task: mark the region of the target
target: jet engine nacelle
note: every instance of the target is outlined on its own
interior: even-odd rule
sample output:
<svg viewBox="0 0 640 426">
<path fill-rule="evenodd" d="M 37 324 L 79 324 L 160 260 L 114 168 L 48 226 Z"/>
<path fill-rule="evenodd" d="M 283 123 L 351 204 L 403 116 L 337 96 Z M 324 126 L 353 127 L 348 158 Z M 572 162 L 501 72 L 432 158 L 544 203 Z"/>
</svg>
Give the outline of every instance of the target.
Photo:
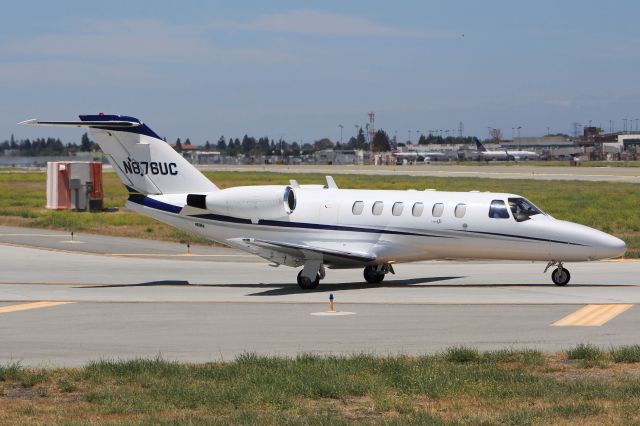
<svg viewBox="0 0 640 426">
<path fill-rule="evenodd" d="M 296 198 L 294 190 L 290 186 L 270 185 L 263 186 L 234 187 L 206 194 L 188 194 L 187 199 L 187 205 L 208 210 L 216 214 L 248 219 L 275 219 L 291 214 L 296 208 Z"/>
</svg>

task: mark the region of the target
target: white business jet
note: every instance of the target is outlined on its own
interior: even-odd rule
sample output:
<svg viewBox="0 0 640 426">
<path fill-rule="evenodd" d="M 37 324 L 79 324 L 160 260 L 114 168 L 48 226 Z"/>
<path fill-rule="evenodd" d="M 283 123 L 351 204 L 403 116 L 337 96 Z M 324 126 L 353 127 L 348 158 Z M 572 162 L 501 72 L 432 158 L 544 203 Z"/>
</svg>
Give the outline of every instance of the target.
<svg viewBox="0 0 640 426">
<path fill-rule="evenodd" d="M 567 285 L 571 276 L 562 263 L 614 258 L 625 254 L 626 246 L 623 241 L 605 233 L 582 225 L 555 219 L 521 196 L 509 193 L 339 189 L 330 176 L 325 185 L 299 185 L 294 180 L 288 185 L 245 186 L 220 189 L 177 153 L 144 123 L 134 117 L 98 114 L 80 116 L 80 121 L 53 122 L 34 119 L 20 123 L 88 128 L 130 193 L 126 207 L 178 228 L 259 256 L 278 266 L 302 267 L 297 280 L 302 289 L 314 289 L 325 276 L 325 268 L 364 268 L 364 279 L 370 283 L 380 283 L 396 263 L 435 259 L 465 260 L 470 259 L 548 261 L 545 272 L 553 265 L 552 281 L 557 285 Z"/>
<path fill-rule="evenodd" d="M 539 154 L 533 151 L 517 150 L 509 150 L 505 149 L 499 150 L 487 150 L 482 143 L 478 140 L 476 140 L 476 144 L 478 152 L 481 157 L 485 159 L 508 160 L 526 160 L 535 159 L 539 158 Z"/>
</svg>

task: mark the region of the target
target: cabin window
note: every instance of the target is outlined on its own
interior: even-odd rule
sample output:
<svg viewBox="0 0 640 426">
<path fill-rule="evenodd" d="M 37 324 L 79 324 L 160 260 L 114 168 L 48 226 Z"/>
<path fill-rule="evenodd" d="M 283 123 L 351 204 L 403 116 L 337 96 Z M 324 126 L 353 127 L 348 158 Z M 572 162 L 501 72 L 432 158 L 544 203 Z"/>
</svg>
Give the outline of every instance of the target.
<svg viewBox="0 0 640 426">
<path fill-rule="evenodd" d="M 456 205 L 454 212 L 456 218 L 462 218 L 465 216 L 466 210 L 466 204 L 462 203 L 460 203 Z"/>
<path fill-rule="evenodd" d="M 372 207 L 372 214 L 375 215 L 381 215 L 384 207 L 384 203 L 381 201 L 375 201 Z"/>
<path fill-rule="evenodd" d="M 392 214 L 395 216 L 399 216 L 402 214 L 403 210 L 403 203 L 401 202 L 395 202 L 393 205 L 392 210 Z"/>
<path fill-rule="evenodd" d="M 509 198 L 508 200 L 509 206 L 513 215 L 514 219 L 519 222 L 529 220 L 533 216 L 538 214 L 542 214 L 542 211 L 536 207 L 533 203 L 523 198 Z"/>
<path fill-rule="evenodd" d="M 358 215 L 362 214 L 364 207 L 364 202 L 362 201 L 355 201 L 352 207 L 352 212 L 354 215 Z"/>
<path fill-rule="evenodd" d="M 437 203 L 433 205 L 432 212 L 432 216 L 434 217 L 438 217 L 442 216 L 444 209 L 444 204 L 442 203 Z"/>
<path fill-rule="evenodd" d="M 415 217 L 419 217 L 422 215 L 424 208 L 424 204 L 420 202 L 416 202 L 413 206 L 412 211 L 412 215 Z"/>
<path fill-rule="evenodd" d="M 508 219 L 509 215 L 507 207 L 504 201 L 500 200 L 493 200 L 490 207 L 489 214 L 489 218 L 502 219 Z"/>
</svg>

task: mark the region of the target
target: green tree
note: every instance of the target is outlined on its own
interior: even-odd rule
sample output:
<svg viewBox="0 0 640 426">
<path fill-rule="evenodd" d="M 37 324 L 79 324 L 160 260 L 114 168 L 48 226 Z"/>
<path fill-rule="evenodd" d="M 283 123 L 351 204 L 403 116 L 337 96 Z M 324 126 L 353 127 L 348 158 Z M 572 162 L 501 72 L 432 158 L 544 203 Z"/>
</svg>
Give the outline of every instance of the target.
<svg viewBox="0 0 640 426">
<path fill-rule="evenodd" d="M 241 146 L 242 152 L 245 154 L 250 154 L 256 147 L 256 143 L 257 145 L 255 138 L 251 137 L 249 137 L 245 134 L 242 141 Z"/>
<path fill-rule="evenodd" d="M 82 136 L 81 138 L 80 151 L 85 152 L 90 152 L 92 149 L 93 143 L 89 138 L 87 133 L 85 132 Z"/>
<path fill-rule="evenodd" d="M 222 134 L 218 140 L 217 142 L 216 149 L 221 152 L 225 152 L 227 150 L 227 146 L 226 141 L 224 136 Z M 232 142 L 231 140 L 230 143 Z"/>
<path fill-rule="evenodd" d="M 382 130 L 378 130 L 376 133 L 372 142 L 373 146 L 373 152 L 385 152 L 390 151 L 391 147 L 390 146 L 390 141 L 388 136 L 386 132 Z"/>
<path fill-rule="evenodd" d="M 358 134 L 356 138 L 356 143 L 354 147 L 356 149 L 365 149 L 367 144 L 366 141 L 364 130 L 360 127 L 359 130 Z"/>
<path fill-rule="evenodd" d="M 175 146 L 175 150 L 180 153 L 181 151 L 182 153 L 182 144 L 180 138 L 177 138 Z"/>
<path fill-rule="evenodd" d="M 313 145 L 313 149 L 314 151 L 318 151 L 327 149 L 331 149 L 335 148 L 333 143 L 330 139 L 326 138 L 322 138 L 322 139 L 315 141 Z"/>
</svg>

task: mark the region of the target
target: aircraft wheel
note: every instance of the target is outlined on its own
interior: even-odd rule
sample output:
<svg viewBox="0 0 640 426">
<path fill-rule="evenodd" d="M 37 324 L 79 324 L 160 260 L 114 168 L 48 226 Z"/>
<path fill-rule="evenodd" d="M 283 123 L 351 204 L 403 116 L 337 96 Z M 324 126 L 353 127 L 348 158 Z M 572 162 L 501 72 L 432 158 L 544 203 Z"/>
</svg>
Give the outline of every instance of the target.
<svg viewBox="0 0 640 426">
<path fill-rule="evenodd" d="M 381 283 L 384 280 L 385 274 L 378 271 L 377 271 L 375 266 L 366 266 L 363 273 L 365 279 L 368 283 L 375 284 Z"/>
<path fill-rule="evenodd" d="M 553 283 L 558 286 L 564 286 L 569 283 L 570 279 L 570 274 L 568 270 L 564 268 L 558 268 L 553 271 L 551 276 L 552 278 Z"/>
<path fill-rule="evenodd" d="M 320 278 L 319 274 L 317 275 L 315 280 L 311 281 L 309 278 L 302 276 L 302 269 L 298 274 L 297 278 L 297 282 L 300 288 L 301 288 L 305 290 L 311 290 L 317 288 L 319 284 Z"/>
</svg>

